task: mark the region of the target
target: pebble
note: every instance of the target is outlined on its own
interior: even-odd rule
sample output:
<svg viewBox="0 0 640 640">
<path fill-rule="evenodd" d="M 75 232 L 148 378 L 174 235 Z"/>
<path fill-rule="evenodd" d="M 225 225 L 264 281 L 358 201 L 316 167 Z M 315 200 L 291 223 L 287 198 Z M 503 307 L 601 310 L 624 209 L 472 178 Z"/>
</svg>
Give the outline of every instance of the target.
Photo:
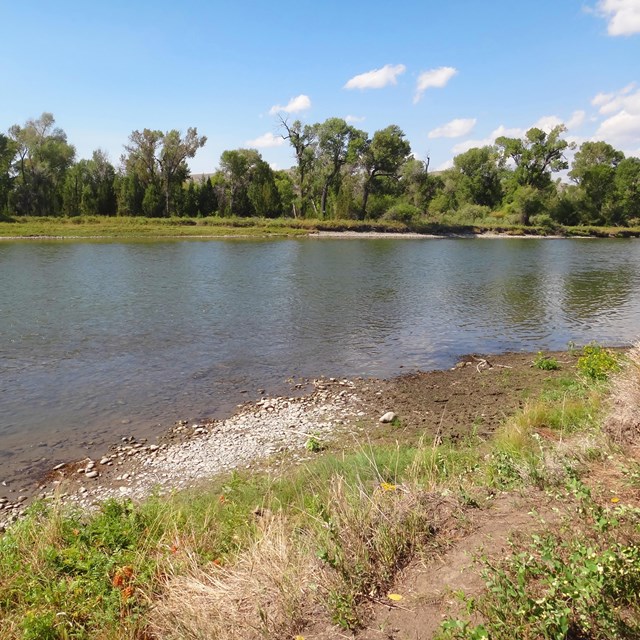
<svg viewBox="0 0 640 640">
<path fill-rule="evenodd" d="M 100 475 L 99 474 L 97 471 L 93 470 L 86 472 L 85 477 L 88 478 L 96 478 Z"/>
<path fill-rule="evenodd" d="M 391 411 L 384 413 L 379 419 L 380 424 L 381 423 L 389 423 L 393 421 L 396 417 L 395 413 Z"/>
</svg>

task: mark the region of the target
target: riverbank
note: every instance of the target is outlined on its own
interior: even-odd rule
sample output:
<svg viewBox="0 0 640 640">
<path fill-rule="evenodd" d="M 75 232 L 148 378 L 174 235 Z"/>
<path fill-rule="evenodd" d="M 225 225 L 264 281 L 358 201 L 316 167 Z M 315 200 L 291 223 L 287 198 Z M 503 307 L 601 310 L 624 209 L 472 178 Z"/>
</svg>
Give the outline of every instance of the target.
<svg viewBox="0 0 640 640">
<path fill-rule="evenodd" d="M 34 497 L 59 496 L 64 500 L 87 508 L 109 498 L 145 499 L 155 491 L 163 493 L 189 488 L 217 474 L 236 469 L 258 468 L 267 463 L 301 463 L 311 458 L 304 447 L 311 437 L 334 447 L 349 448 L 351 442 L 363 440 L 378 445 L 387 445 L 399 438 L 406 443 L 415 442 L 422 437 L 444 437 L 454 441 L 465 437 L 471 429 L 478 437 L 487 437 L 500 425 L 505 414 L 516 410 L 528 397 L 538 395 L 552 378 L 564 375 L 559 371 L 549 372 L 531 367 L 535 353 L 509 353 L 491 357 L 467 356 L 452 369 L 413 373 L 389 379 L 316 379 L 308 383 L 312 391 L 301 396 L 262 397 L 240 405 L 234 414 L 221 420 L 193 422 L 181 420 L 166 433 L 150 440 L 126 436 L 99 455 L 59 464 L 48 470 L 33 484 L 15 481 L 0 496 L 5 501 L 5 521 L 0 510 L 0 529 L 14 516 L 22 512 Z M 564 352 L 552 352 L 548 355 L 569 367 L 574 365 L 576 357 Z M 398 417 L 393 425 L 381 425 L 378 418 L 392 410 Z"/>
<path fill-rule="evenodd" d="M 80 217 L 64 218 L 30 217 L 0 219 L 0 239 L 85 239 L 89 240 L 155 238 L 177 238 L 210 239 L 233 237 L 244 238 L 251 237 L 292 236 L 347 232 L 360 235 L 373 233 L 394 234 L 405 237 L 412 233 L 415 237 L 605 237 L 640 237 L 640 227 L 552 226 L 528 226 L 497 223 L 460 224 L 431 221 L 417 221 L 406 223 L 383 220 L 332 220 L 277 218 L 225 218 L 219 217 L 197 218 Z"/>
<path fill-rule="evenodd" d="M 244 405 L 229 419 L 200 425 L 179 424 L 157 445 L 123 441 L 103 459 L 58 469 L 57 500 L 35 506 L 0 539 L 1 638 L 61 636 L 128 638 L 199 638 L 205 631 L 225 640 L 302 637 L 317 640 L 341 637 L 371 639 L 382 630 L 390 638 L 432 638 L 444 617 L 451 615 L 452 638 L 474 637 L 459 608 L 447 606 L 449 589 L 458 586 L 476 595 L 480 573 L 465 560 L 481 543 L 490 557 L 502 558 L 507 530 L 538 532 L 545 525 L 526 515 L 534 509 L 552 525 L 570 521 L 569 535 L 589 534 L 592 513 L 608 526 L 598 533 L 598 547 L 618 544 L 622 553 L 639 495 L 623 483 L 638 463 L 617 446 L 637 436 L 623 409 L 635 406 L 640 382 L 634 369 L 631 384 L 617 383 L 614 405 L 607 404 L 607 377 L 619 367 L 617 355 L 591 346 L 581 352 L 466 357 L 453 370 L 416 373 L 389 380 L 317 380 L 313 392 L 301 398 L 264 398 Z M 553 548 L 561 549 L 570 536 L 558 528 Z M 624 575 L 640 575 L 640 562 L 631 559 Z M 601 509 L 619 506 L 626 516 L 608 515 Z M 103 503 L 102 498 L 118 494 L 135 498 Z M 616 596 L 623 602 L 629 594 L 621 584 Z M 590 624 L 601 625 L 600 612 L 598 607 Z M 629 604 L 624 615 L 636 615 L 635 605 Z M 505 611 L 522 605 L 511 600 Z"/>
</svg>

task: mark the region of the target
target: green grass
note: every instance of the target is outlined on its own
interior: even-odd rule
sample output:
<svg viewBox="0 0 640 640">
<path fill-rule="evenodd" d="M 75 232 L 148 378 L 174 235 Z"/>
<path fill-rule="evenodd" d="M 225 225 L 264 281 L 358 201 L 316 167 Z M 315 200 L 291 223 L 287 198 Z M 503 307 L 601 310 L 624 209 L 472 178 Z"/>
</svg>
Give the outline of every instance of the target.
<svg viewBox="0 0 640 640">
<path fill-rule="evenodd" d="M 364 446 L 343 453 L 326 448 L 304 465 L 288 464 L 285 458 L 279 468 L 260 472 L 236 472 L 215 479 L 196 490 L 151 498 L 138 505 L 125 501 L 104 503 L 96 513 L 72 511 L 57 504 L 40 503 L 0 538 L 0 638 L 143 638 L 150 621 L 164 629 L 180 629 L 181 637 L 198 637 L 198 629 L 218 629 L 220 639 L 242 637 L 242 629 L 259 629 L 263 638 L 292 637 L 301 629 L 308 611 L 324 610 L 328 619 L 347 629 L 363 623 L 363 602 L 383 597 L 398 570 L 420 551 L 445 542 L 448 536 L 440 529 L 449 514 L 467 506 L 480 506 L 489 489 L 507 489 L 532 484 L 542 487 L 556 486 L 577 475 L 594 452 L 578 444 L 558 451 L 557 441 L 579 434 L 598 434 L 604 385 L 596 380 L 566 377 L 555 380 L 539 399 L 531 401 L 486 442 L 472 434 L 458 443 L 438 440 L 392 446 Z M 257 582 L 256 566 L 266 566 L 272 572 Z M 240 635 L 226 635 L 231 624 Z M 596 454 L 601 456 L 607 447 L 598 444 Z M 244 603 L 255 600 L 257 605 L 246 610 Z M 548 432 L 556 435 L 549 440 L 539 435 Z"/>
<path fill-rule="evenodd" d="M 442 235 L 497 233 L 514 236 L 533 235 L 549 235 L 549 230 L 543 227 L 484 222 L 471 225 L 420 220 L 409 223 L 386 220 L 320 220 L 316 219 L 220 217 L 194 218 L 157 218 L 90 216 L 64 217 L 15 217 L 5 216 L 0 218 L 0 237 L 36 237 L 41 236 L 69 238 L 137 238 L 176 237 L 301 235 L 318 231 L 333 231 L 417 233 Z M 568 236 L 627 237 L 640 237 L 640 228 L 567 227 L 560 232 Z"/>
</svg>

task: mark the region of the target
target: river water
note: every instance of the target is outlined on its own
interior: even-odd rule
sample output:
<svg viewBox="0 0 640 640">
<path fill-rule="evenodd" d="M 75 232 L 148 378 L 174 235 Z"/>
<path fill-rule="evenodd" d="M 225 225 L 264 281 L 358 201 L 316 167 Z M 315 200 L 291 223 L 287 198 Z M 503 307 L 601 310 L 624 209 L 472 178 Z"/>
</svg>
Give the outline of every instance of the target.
<svg viewBox="0 0 640 640">
<path fill-rule="evenodd" d="M 283 392 L 287 378 L 327 376 L 388 376 L 413 370 L 451 366 L 461 354 L 565 348 L 569 341 L 627 344 L 640 338 L 640 242 L 632 240 L 437 239 L 308 239 L 100 242 L 62 241 L 0 241 L 0 480 L 29 476 L 58 462 L 101 450 L 121 436 L 161 433 L 179 419 L 221 416 L 238 403 L 258 397 L 260 390 Z"/>
</svg>

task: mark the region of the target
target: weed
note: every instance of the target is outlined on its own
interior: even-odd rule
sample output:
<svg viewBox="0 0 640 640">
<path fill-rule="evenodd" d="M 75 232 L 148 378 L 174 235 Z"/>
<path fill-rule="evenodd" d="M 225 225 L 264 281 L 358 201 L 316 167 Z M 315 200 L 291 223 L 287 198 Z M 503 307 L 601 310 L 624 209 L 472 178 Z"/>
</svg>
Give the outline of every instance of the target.
<svg viewBox="0 0 640 640">
<path fill-rule="evenodd" d="M 560 366 L 557 359 L 551 356 L 545 356 L 540 350 L 533 362 L 534 367 L 542 370 L 551 371 L 558 370 Z"/>
<path fill-rule="evenodd" d="M 625 507 L 606 510 L 594 503 L 588 489 L 573 479 L 568 488 L 577 501 L 579 520 L 571 519 L 561 531 L 532 536 L 528 543 L 515 543 L 511 556 L 495 565 L 486 560 L 484 577 L 488 591 L 476 598 L 467 600 L 469 611 L 483 622 L 478 625 L 465 620 L 449 620 L 444 623 L 439 638 L 444 639 L 494 638 L 498 640 L 516 638 L 609 638 L 636 637 L 640 630 L 640 605 L 637 594 L 640 584 L 640 537 L 639 532 L 640 510 Z"/>
<path fill-rule="evenodd" d="M 620 368 L 620 363 L 618 357 L 610 351 L 594 343 L 583 347 L 583 355 L 578 359 L 577 366 L 579 372 L 588 379 L 595 381 L 603 381 L 608 379 L 611 373 L 618 371 Z"/>
<path fill-rule="evenodd" d="M 322 451 L 326 448 L 324 444 L 320 438 L 319 434 L 314 432 L 315 433 L 310 434 L 305 444 L 305 449 L 310 452 L 317 453 Z"/>
</svg>

